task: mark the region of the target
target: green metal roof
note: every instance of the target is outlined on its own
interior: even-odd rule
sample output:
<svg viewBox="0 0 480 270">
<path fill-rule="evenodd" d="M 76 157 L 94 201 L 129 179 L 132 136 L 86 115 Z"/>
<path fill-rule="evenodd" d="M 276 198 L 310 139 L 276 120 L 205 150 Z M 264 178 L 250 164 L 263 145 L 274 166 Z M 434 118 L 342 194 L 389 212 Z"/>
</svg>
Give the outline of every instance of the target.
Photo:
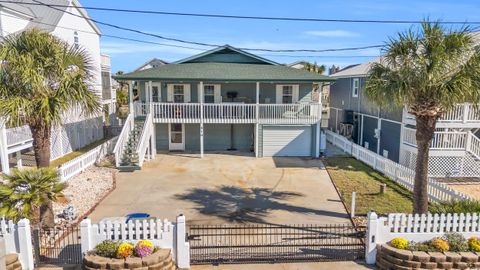
<svg viewBox="0 0 480 270">
<path fill-rule="evenodd" d="M 243 64 L 237 63 L 225 63 L 209 62 L 207 63 L 196 63 L 168 64 L 156 68 L 129 73 L 121 75 L 114 76 L 115 79 L 128 80 L 167 80 L 190 81 L 196 81 L 200 80 L 209 81 L 270 81 L 275 82 L 290 81 L 307 82 L 334 81 L 335 79 L 319 74 L 280 65 Z"/>
</svg>

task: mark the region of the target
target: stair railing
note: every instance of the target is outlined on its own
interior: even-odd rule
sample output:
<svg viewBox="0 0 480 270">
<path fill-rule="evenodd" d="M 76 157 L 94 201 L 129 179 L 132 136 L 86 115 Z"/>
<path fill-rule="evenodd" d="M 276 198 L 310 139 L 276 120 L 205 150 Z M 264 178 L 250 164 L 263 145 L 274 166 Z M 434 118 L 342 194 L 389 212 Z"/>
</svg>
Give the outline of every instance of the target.
<svg viewBox="0 0 480 270">
<path fill-rule="evenodd" d="M 478 159 L 480 159 L 480 138 L 479 138 L 471 132 L 469 132 L 469 141 L 467 147 L 467 151 L 471 153 L 473 155 Z"/>
<path fill-rule="evenodd" d="M 123 152 L 125 146 L 128 141 L 129 136 L 134 127 L 134 118 L 132 113 L 130 113 L 126 119 L 123 127 L 116 144 L 114 150 L 116 167 L 119 167 Z"/>
<path fill-rule="evenodd" d="M 150 139 L 153 135 L 153 117 L 152 113 L 148 113 L 145 121 L 138 145 L 136 150 L 138 155 L 139 161 L 139 167 L 142 167 L 145 157 L 147 150 L 151 144 L 150 143 Z"/>
</svg>

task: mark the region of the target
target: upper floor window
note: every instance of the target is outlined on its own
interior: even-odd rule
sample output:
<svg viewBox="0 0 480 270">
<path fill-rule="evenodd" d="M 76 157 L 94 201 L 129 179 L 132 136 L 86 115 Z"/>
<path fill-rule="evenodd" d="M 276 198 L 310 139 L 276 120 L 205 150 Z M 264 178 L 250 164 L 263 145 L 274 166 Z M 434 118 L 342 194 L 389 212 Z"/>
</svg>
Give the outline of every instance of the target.
<svg viewBox="0 0 480 270">
<path fill-rule="evenodd" d="M 176 103 L 183 103 L 185 102 L 185 98 L 184 85 L 174 85 L 173 88 L 173 101 Z"/>
<path fill-rule="evenodd" d="M 204 85 L 204 102 L 207 103 L 215 103 L 215 86 L 213 85 Z"/>
<path fill-rule="evenodd" d="M 78 48 L 79 46 L 79 40 L 78 33 L 76 30 L 74 33 L 74 44 L 75 48 Z"/>
<path fill-rule="evenodd" d="M 358 78 L 354 78 L 353 80 L 352 89 L 352 97 L 358 97 L 359 91 L 360 83 Z"/>
<path fill-rule="evenodd" d="M 152 85 L 152 101 L 155 102 L 160 102 L 160 89 L 159 85 Z"/>
<path fill-rule="evenodd" d="M 292 104 L 293 102 L 293 86 L 291 85 L 286 85 L 282 86 L 282 103 L 285 104 Z"/>
</svg>

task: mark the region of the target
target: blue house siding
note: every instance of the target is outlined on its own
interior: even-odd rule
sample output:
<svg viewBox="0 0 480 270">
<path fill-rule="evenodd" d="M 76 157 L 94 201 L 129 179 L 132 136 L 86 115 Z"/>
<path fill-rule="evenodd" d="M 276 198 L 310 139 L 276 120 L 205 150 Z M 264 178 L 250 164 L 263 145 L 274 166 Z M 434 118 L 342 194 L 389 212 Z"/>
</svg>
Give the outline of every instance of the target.
<svg viewBox="0 0 480 270">
<path fill-rule="evenodd" d="M 388 158 L 396 162 L 399 162 L 400 148 L 401 125 L 388 121 L 382 120 L 381 127 L 380 151 L 380 155 L 383 155 L 383 150 L 388 150 Z"/>
<path fill-rule="evenodd" d="M 375 129 L 377 129 L 378 125 L 378 121 L 377 119 L 372 117 L 364 116 L 364 122 L 363 137 L 362 146 L 365 146 L 365 142 L 368 142 L 369 146 L 368 149 L 374 152 L 377 152 L 377 139 L 374 137 L 375 133 Z"/>
<path fill-rule="evenodd" d="M 168 124 L 162 124 L 164 123 L 160 124 L 155 124 L 156 145 L 157 150 L 168 150 L 169 146 L 168 135 Z"/>
</svg>

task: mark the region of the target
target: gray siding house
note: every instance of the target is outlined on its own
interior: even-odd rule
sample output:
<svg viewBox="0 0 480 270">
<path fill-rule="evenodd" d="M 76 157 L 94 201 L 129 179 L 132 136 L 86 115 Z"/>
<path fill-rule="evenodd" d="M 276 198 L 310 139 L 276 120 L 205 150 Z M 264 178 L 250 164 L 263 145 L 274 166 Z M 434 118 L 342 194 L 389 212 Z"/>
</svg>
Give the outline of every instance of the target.
<svg viewBox="0 0 480 270">
<path fill-rule="evenodd" d="M 130 105 L 137 123 L 140 119 L 152 119 L 153 127 L 150 151 L 177 151 L 200 152 L 201 156 L 206 151 L 221 151 L 234 150 L 253 154 L 258 157 L 267 156 L 305 156 L 318 157 L 320 152 L 320 141 L 321 101 L 314 101 L 312 97 L 318 95 L 319 88 L 313 86 L 333 80 L 325 76 L 281 65 L 272 61 L 227 45 L 173 63 L 149 69 L 116 76 L 117 79 L 135 81 L 139 86 L 140 101 Z"/>
<path fill-rule="evenodd" d="M 364 89 L 367 76 L 372 63 L 379 62 L 382 58 L 377 58 L 368 62 L 347 67 L 329 76 L 337 80 L 330 85 L 330 115 L 328 129 L 341 134 L 346 137 L 370 150 L 413 169 L 416 163 L 416 124 L 415 117 L 402 108 L 383 108 L 375 104 L 366 97 Z M 445 114 L 437 123 L 437 130 L 434 136 L 430 152 L 429 171 L 430 175 L 436 177 L 455 176 L 476 177 L 480 176 L 480 140 L 478 136 L 480 128 L 480 112 L 472 103 L 459 104 L 452 111 Z"/>
</svg>

